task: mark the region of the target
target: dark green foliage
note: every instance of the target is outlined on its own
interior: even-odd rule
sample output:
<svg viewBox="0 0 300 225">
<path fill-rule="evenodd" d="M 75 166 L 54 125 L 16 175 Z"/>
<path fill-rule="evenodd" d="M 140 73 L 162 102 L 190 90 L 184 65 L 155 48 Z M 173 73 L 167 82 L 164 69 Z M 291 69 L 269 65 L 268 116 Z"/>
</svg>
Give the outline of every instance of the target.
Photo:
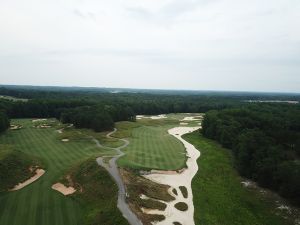
<svg viewBox="0 0 300 225">
<path fill-rule="evenodd" d="M 279 188 L 279 192 L 285 197 L 292 199 L 299 204 L 300 200 L 300 161 L 298 160 L 296 161 L 287 161 L 282 163 L 278 166 L 278 170 L 276 174 L 277 176 L 278 182 L 281 184 Z"/>
<path fill-rule="evenodd" d="M 65 111 L 61 114 L 61 121 L 64 123 L 72 123 L 77 128 L 90 128 L 97 132 L 108 130 L 111 130 L 114 126 L 114 122 L 109 114 L 104 110 L 100 107 L 92 107 L 87 106 L 83 107 L 79 107 L 74 109 L 70 109 Z"/>
<path fill-rule="evenodd" d="M 285 211 L 278 209 L 278 204 L 287 204 L 282 202 L 276 203 L 279 198 L 269 194 L 265 192 L 261 193 L 261 189 L 252 189 L 246 188 L 241 185 L 242 180 L 233 165 L 234 158 L 232 152 L 227 149 L 223 148 L 215 141 L 205 138 L 197 132 L 193 132 L 182 136 L 185 140 L 192 144 L 201 151 L 201 156 L 197 161 L 199 168 L 198 172 L 193 179 L 192 183 L 193 197 L 193 201 L 195 208 L 195 212 L 194 216 L 196 225 L 283 225 L 291 225 L 296 223 L 289 211 Z M 299 218 L 298 213 L 294 217 Z"/>
<path fill-rule="evenodd" d="M 10 122 L 6 114 L 5 113 L 0 111 L 0 133 L 5 131 L 9 128 L 10 124 Z"/>
<path fill-rule="evenodd" d="M 300 109 L 299 105 L 276 104 L 256 104 L 250 106 L 233 109 L 227 109 L 219 111 L 211 111 L 207 113 L 203 122 L 203 128 L 202 132 L 206 137 L 214 139 L 218 141 L 224 146 L 232 149 L 235 157 L 236 166 L 241 175 L 256 181 L 262 186 L 271 188 L 278 191 L 283 196 L 290 198 L 295 204 L 300 204 L 299 198 L 300 194 L 299 181 L 299 168 L 300 113 Z"/>
</svg>

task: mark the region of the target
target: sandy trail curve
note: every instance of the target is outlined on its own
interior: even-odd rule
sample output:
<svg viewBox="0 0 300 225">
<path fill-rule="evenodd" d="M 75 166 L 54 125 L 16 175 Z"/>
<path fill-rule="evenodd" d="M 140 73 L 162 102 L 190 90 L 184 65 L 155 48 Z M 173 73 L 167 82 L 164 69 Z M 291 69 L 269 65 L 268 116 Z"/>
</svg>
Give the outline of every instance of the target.
<svg viewBox="0 0 300 225">
<path fill-rule="evenodd" d="M 130 225 L 142 225 L 142 223 L 138 218 L 132 211 L 126 202 L 126 189 L 119 172 L 118 167 L 116 163 L 117 160 L 124 155 L 126 154 L 121 151 L 121 150 L 125 148 L 129 145 L 130 142 L 128 140 L 115 138 L 115 139 L 121 140 L 124 144 L 122 146 L 115 148 L 108 147 L 101 145 L 101 144 L 97 139 L 93 138 L 93 140 L 96 144 L 98 147 L 103 148 L 115 150 L 117 153 L 117 155 L 111 158 L 107 164 L 102 160 L 106 157 L 100 157 L 96 160 L 98 164 L 106 169 L 113 178 L 117 184 L 118 188 L 118 200 L 117 205 L 119 209 L 123 215 L 124 218 L 126 218 Z M 113 129 L 115 130 L 106 135 L 109 138 L 114 138 L 110 136 L 115 133 L 118 129 Z"/>
<path fill-rule="evenodd" d="M 170 185 L 169 193 L 176 198 L 171 202 L 164 202 L 167 204 L 167 208 L 163 211 L 155 210 L 144 210 L 145 213 L 150 214 L 160 214 L 165 216 L 167 218 L 164 220 L 155 224 L 160 225 L 169 225 L 174 223 L 172 222 L 178 222 L 184 225 L 194 225 L 194 214 L 193 195 L 191 185 L 193 177 L 195 176 L 198 170 L 197 160 L 200 156 L 200 152 L 191 144 L 186 141 L 182 138 L 182 135 L 198 130 L 201 127 L 176 127 L 169 130 L 168 132 L 182 142 L 186 148 L 188 159 L 186 163 L 188 168 L 179 173 L 172 174 L 168 173 L 164 174 L 160 173 L 153 173 L 148 175 L 144 175 L 144 177 L 150 180 L 160 184 Z M 175 208 L 175 204 L 181 202 L 185 202 L 188 206 L 188 210 L 183 212 Z M 187 198 L 184 197 L 179 187 L 181 186 L 185 187 L 187 191 Z M 175 188 L 178 194 L 176 195 L 171 191 Z"/>
<path fill-rule="evenodd" d="M 20 183 L 13 188 L 9 190 L 11 191 L 16 191 L 21 189 L 25 187 L 39 179 L 43 174 L 44 176 L 45 170 L 41 169 L 37 169 L 35 172 L 37 173 L 32 177 L 24 182 Z"/>
</svg>

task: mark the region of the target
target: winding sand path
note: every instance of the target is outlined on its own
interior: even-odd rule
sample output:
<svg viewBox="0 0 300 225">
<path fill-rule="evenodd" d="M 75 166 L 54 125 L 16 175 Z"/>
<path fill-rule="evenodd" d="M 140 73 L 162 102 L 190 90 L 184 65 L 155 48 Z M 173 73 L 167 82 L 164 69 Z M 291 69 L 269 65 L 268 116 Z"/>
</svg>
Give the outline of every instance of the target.
<svg viewBox="0 0 300 225">
<path fill-rule="evenodd" d="M 111 133 L 107 134 L 107 138 L 112 138 L 120 140 L 124 142 L 125 143 L 121 146 L 116 148 L 107 147 L 102 145 L 101 144 L 97 139 L 93 138 L 93 140 L 96 144 L 98 147 L 103 148 L 115 150 L 117 153 L 117 155 L 113 157 L 109 160 L 108 164 L 104 162 L 104 158 L 109 158 L 112 156 L 104 157 L 100 157 L 96 160 L 98 164 L 106 169 L 113 178 L 117 184 L 118 186 L 118 200 L 117 205 L 119 209 L 123 215 L 131 225 L 142 225 L 142 223 L 138 218 L 132 211 L 126 202 L 126 191 L 125 186 L 120 175 L 116 161 L 125 154 L 121 150 L 125 148 L 129 145 L 129 141 L 125 139 L 120 139 L 112 137 L 110 136 L 113 134 L 118 130 L 114 129 Z"/>
<path fill-rule="evenodd" d="M 193 177 L 195 176 L 198 170 L 197 160 L 200 156 L 200 152 L 191 144 L 186 141 L 182 138 L 182 135 L 198 130 L 201 127 L 176 127 L 169 130 L 168 132 L 182 142 L 186 148 L 188 159 L 186 163 L 188 168 L 179 173 L 175 174 L 165 173 L 153 173 L 148 175 L 144 175 L 144 177 L 159 184 L 163 184 L 171 186 L 169 190 L 170 194 L 175 197 L 175 200 L 171 202 L 163 202 L 168 205 L 164 211 L 143 209 L 145 213 L 150 214 L 160 214 L 165 216 L 167 218 L 164 220 L 155 224 L 160 225 L 169 225 L 174 223 L 172 222 L 178 222 L 184 225 L 194 225 L 194 214 L 193 195 L 191 185 Z M 175 208 L 175 204 L 180 202 L 185 202 L 188 206 L 188 211 L 180 211 Z M 187 191 L 187 198 L 184 197 L 179 187 L 181 186 L 185 187 Z M 177 190 L 177 195 L 173 194 L 173 189 Z"/>
</svg>

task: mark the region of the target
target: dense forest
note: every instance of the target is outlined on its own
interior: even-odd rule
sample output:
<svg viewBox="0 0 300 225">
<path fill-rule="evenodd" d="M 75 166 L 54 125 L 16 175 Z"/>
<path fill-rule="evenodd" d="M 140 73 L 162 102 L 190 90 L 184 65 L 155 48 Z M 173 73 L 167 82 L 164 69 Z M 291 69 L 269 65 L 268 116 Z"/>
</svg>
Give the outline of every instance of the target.
<svg viewBox="0 0 300 225">
<path fill-rule="evenodd" d="M 0 86 L 0 95 L 11 96 L 22 100 L 15 99 L 15 100 L 0 99 L 0 109 L 3 115 L 1 115 L 2 127 L 2 131 L 6 129 L 8 118 L 49 118 L 54 117 L 66 123 L 72 123 L 79 128 L 91 128 L 96 131 L 109 130 L 114 126 L 114 122 L 125 120 L 131 121 L 135 120 L 135 115 L 142 114 L 149 115 L 173 113 L 202 112 L 206 112 L 213 109 L 218 110 L 250 104 L 244 100 L 253 99 L 280 99 L 299 100 L 300 96 L 281 94 L 260 94 L 254 93 L 214 92 L 180 91 L 148 90 L 120 89 L 116 90 L 101 88 L 83 88 L 45 87 L 23 86 Z"/>
<path fill-rule="evenodd" d="M 278 104 L 256 104 L 252 105 L 216 111 L 208 111 L 203 122 L 203 135 L 207 137 L 218 141 L 225 147 L 231 149 L 235 158 L 236 166 L 241 175 L 254 180 L 258 182 L 261 186 L 270 188 L 277 191 L 283 196 L 292 200 L 295 204 L 300 205 L 300 109 L 300 105 Z"/>
<path fill-rule="evenodd" d="M 54 117 L 65 123 L 72 123 L 79 128 L 91 128 L 97 131 L 109 130 L 113 128 L 114 122 L 121 121 L 134 121 L 137 114 L 143 114 L 150 115 L 172 113 L 201 112 L 205 112 L 211 109 L 222 109 L 246 103 L 241 102 L 235 95 L 231 97 L 217 96 L 213 96 L 208 94 L 196 95 L 188 95 L 185 93 L 178 94 L 177 92 L 169 94 L 155 93 L 132 93 L 134 92 L 111 93 L 96 89 L 84 89 L 70 88 L 72 89 L 56 88 L 52 89 L 35 87 L 37 88 L 12 87 L 8 88 L 0 87 L 0 95 L 7 95 L 22 99 L 9 100 L 5 99 L 0 100 L 0 109 L 10 118 L 49 118 Z"/>
<path fill-rule="evenodd" d="M 0 111 L 0 133 L 8 129 L 10 125 L 10 122 L 6 113 L 2 111 Z"/>
</svg>

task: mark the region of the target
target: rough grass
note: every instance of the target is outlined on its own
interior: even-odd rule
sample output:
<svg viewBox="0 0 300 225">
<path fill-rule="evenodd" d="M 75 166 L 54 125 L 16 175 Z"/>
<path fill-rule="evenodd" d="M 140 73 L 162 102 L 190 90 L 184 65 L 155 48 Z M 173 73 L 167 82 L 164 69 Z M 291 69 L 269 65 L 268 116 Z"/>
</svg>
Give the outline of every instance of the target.
<svg viewBox="0 0 300 225">
<path fill-rule="evenodd" d="M 155 221 L 160 221 L 164 219 L 164 216 L 160 215 L 150 215 L 142 213 L 141 207 L 149 209 L 155 209 L 164 210 L 167 206 L 163 203 L 158 202 L 154 200 L 162 200 L 168 202 L 176 199 L 168 193 L 169 186 L 157 184 L 145 178 L 144 178 L 137 174 L 133 170 L 129 170 L 121 169 L 121 174 L 127 190 L 128 194 L 127 202 L 128 201 L 130 206 L 143 223 L 145 225 L 150 225 Z M 150 198 L 150 200 L 142 199 L 139 196 L 144 195 Z"/>
<path fill-rule="evenodd" d="M 132 135 L 129 139 L 131 144 L 123 151 L 127 154 L 118 160 L 118 165 L 122 167 L 127 167 L 137 169 L 142 169 L 147 170 L 151 169 L 172 170 L 177 170 L 185 167 L 186 160 L 184 147 L 181 142 L 172 136 L 168 134 L 167 130 L 171 127 L 167 125 L 165 126 L 141 126 L 133 129 Z"/>
<path fill-rule="evenodd" d="M 18 225 L 22 224 L 39 225 L 79 225 L 83 224 L 86 211 L 82 207 L 79 201 L 69 197 L 66 197 L 50 188 L 50 187 L 72 167 L 82 161 L 91 157 L 110 153 L 113 154 L 114 152 L 97 148 L 93 142 L 87 139 L 80 141 L 72 141 L 65 143 L 61 142 L 59 135 L 55 128 L 47 128 L 41 129 L 33 128 L 33 123 L 26 118 L 21 120 L 13 120 L 12 123 L 17 123 L 22 125 L 24 128 L 16 131 L 8 131 L 0 136 L 0 143 L 12 145 L 15 150 L 40 158 L 43 162 L 46 168 L 46 174 L 42 176 L 39 180 L 19 191 L 9 193 L 0 195 L 0 225 Z"/>
<path fill-rule="evenodd" d="M 206 224 L 213 225 L 273 225 L 293 224 L 288 217 L 283 218 L 272 202 L 266 200 L 263 195 L 258 192 L 248 190 L 241 186 L 241 179 L 233 167 L 233 160 L 229 150 L 224 149 L 214 142 L 203 137 L 198 132 L 194 132 L 183 137 L 201 151 L 201 156 L 198 160 L 199 169 L 192 183 L 194 204 L 195 208 L 195 224 L 200 225 Z"/>
<path fill-rule="evenodd" d="M 188 196 L 188 192 L 186 187 L 184 186 L 180 186 L 179 188 L 184 198 L 187 198 Z"/>
<path fill-rule="evenodd" d="M 187 211 L 188 209 L 188 205 L 186 203 L 182 202 L 179 202 L 175 204 L 174 207 L 179 210 L 182 211 Z"/>
<path fill-rule="evenodd" d="M 128 223 L 125 218 L 123 218 L 120 212 L 116 207 L 117 199 L 117 194 L 118 190 L 117 186 L 105 169 L 101 167 L 96 163 L 96 159 L 93 157 L 88 160 L 81 163 L 74 167 L 68 174 L 75 185 L 76 191 L 72 198 L 79 202 L 84 212 L 84 217 L 82 225 L 95 225 L 99 224 L 112 225 L 118 224 L 119 225 L 127 225 Z"/>
<path fill-rule="evenodd" d="M 30 167 L 42 167 L 42 163 L 36 158 L 28 155 L 22 152 L 13 150 L 12 146 L 8 145 L 0 145 L 0 192 L 5 192 L 12 188 L 19 183 L 23 182 L 33 176 L 35 172 L 34 170 L 30 171 Z"/>
</svg>

